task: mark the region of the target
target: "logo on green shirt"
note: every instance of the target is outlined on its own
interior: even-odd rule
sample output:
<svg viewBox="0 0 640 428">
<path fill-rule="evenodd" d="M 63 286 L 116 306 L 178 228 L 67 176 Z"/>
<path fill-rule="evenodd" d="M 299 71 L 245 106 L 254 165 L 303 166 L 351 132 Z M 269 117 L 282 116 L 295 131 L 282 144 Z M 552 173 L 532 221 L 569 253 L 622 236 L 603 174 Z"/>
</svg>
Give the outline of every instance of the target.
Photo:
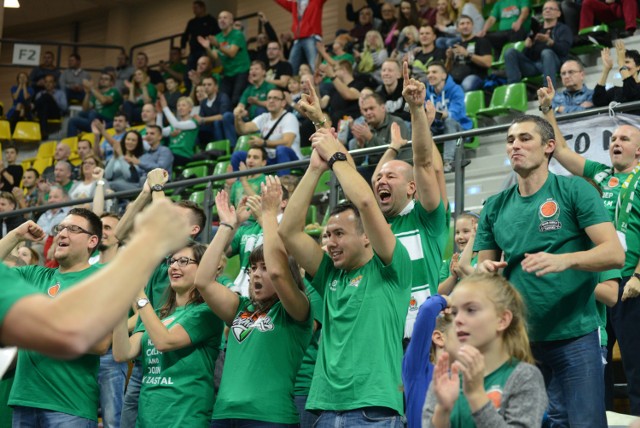
<svg viewBox="0 0 640 428">
<path fill-rule="evenodd" d="M 231 331 L 236 339 L 239 343 L 243 342 L 251 333 L 255 329 L 264 332 L 270 331 L 274 329 L 274 326 L 271 317 L 264 313 L 260 313 L 244 311 L 244 312 L 238 315 L 234 320 L 231 327 Z"/>
<path fill-rule="evenodd" d="M 47 293 L 50 297 L 55 297 L 58 293 L 60 289 L 60 283 L 59 281 L 55 284 L 53 285 L 48 288 Z"/>
<path fill-rule="evenodd" d="M 539 227 L 540 232 L 559 230 L 562 226 L 561 222 L 558 221 L 560 211 L 558 203 L 552 198 L 550 198 L 540 205 L 539 210 L 539 216 L 541 223 Z"/>
</svg>

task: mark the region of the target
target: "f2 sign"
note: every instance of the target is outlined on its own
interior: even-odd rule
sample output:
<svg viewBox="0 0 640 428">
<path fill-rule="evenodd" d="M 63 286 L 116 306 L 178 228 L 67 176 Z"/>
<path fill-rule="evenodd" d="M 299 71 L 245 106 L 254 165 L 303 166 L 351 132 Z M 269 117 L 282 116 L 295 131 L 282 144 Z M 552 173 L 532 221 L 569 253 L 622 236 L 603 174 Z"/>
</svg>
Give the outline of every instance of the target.
<svg viewBox="0 0 640 428">
<path fill-rule="evenodd" d="M 14 44 L 12 63 L 18 65 L 38 66 L 40 62 L 41 45 L 19 44 Z"/>
</svg>

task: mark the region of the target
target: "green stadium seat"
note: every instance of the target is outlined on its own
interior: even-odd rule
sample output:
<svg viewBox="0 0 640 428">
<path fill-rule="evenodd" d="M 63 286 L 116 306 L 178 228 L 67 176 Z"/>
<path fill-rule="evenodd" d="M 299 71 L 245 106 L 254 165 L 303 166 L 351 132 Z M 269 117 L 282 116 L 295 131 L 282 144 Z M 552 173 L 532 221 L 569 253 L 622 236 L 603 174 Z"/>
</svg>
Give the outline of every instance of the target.
<svg viewBox="0 0 640 428">
<path fill-rule="evenodd" d="M 483 90 L 477 90 L 475 91 L 470 91 L 465 93 L 465 107 L 467 116 L 471 117 L 475 117 L 478 110 L 485 108 L 485 96 Z"/>
<path fill-rule="evenodd" d="M 489 107 L 481 109 L 477 111 L 477 116 L 487 116 L 492 117 L 506 115 L 516 112 L 525 112 L 527 109 L 527 98 L 526 85 L 523 83 L 515 83 L 496 87 L 492 96 Z"/>
</svg>

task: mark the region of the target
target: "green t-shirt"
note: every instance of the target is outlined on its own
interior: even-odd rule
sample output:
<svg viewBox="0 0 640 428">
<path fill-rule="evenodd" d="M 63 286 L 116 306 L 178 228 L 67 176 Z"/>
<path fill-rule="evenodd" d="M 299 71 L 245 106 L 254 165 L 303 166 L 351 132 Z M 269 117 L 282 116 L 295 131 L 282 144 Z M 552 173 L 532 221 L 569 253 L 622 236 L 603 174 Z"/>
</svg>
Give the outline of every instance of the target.
<svg viewBox="0 0 640 428">
<path fill-rule="evenodd" d="M 39 294 L 40 292 L 22 279 L 13 269 L 11 269 L 2 263 L 0 263 L 0 280 L 2 284 L 0 290 L 0 326 L 2 325 L 5 317 L 10 308 L 19 300 L 29 295 L 35 294 Z"/>
<path fill-rule="evenodd" d="M 263 230 L 259 223 L 251 219 L 240 227 L 234 236 L 230 245 L 231 251 L 230 257 L 238 255 L 240 268 L 238 275 L 234 281 L 234 286 L 230 288 L 243 296 L 248 297 L 249 281 L 249 258 L 252 251 L 257 247 L 263 243 Z"/>
<path fill-rule="evenodd" d="M 222 76 L 229 77 L 234 76 L 240 73 L 244 73 L 249 71 L 251 61 L 247 49 L 246 41 L 244 35 L 240 30 L 233 29 L 226 35 L 222 32 L 220 32 L 215 36 L 220 46 L 223 47 L 233 45 L 237 46 L 239 49 L 236 55 L 232 58 L 227 56 L 218 49 L 219 58 L 223 68 Z"/>
<path fill-rule="evenodd" d="M 290 424 L 299 423 L 299 416 L 293 401 L 294 381 L 305 351 L 311 339 L 313 318 L 312 313 L 304 323 L 293 320 L 286 312 L 279 300 L 265 313 L 258 312 L 248 298 L 240 297 L 237 314 L 230 327 L 225 363 L 218 396 L 214 408 L 213 419 L 249 419 L 275 423 Z"/>
<path fill-rule="evenodd" d="M 249 85 L 243 92 L 240 99 L 240 103 L 244 104 L 247 109 L 250 119 L 253 119 L 258 116 L 258 106 L 254 104 L 249 105 L 248 100 L 249 97 L 255 97 L 262 102 L 266 101 L 267 95 L 269 91 L 276 88 L 276 86 L 266 81 L 264 81 L 258 88 L 253 85 Z"/>
<path fill-rule="evenodd" d="M 237 206 L 240 201 L 245 194 L 243 186 L 239 179 L 234 182 L 231 188 L 229 193 L 230 201 L 232 205 Z M 264 174 L 260 174 L 256 177 L 247 179 L 249 185 L 258 196 L 261 192 L 261 184 L 266 182 L 266 177 Z"/>
<path fill-rule="evenodd" d="M 352 65 L 354 64 L 355 60 L 354 56 L 351 54 L 346 52 L 340 55 L 336 55 L 332 56 L 332 60 L 333 60 L 337 63 L 343 60 L 349 61 Z M 326 77 L 323 79 L 323 83 L 327 83 L 331 84 L 332 82 L 331 78 Z M 327 61 L 323 59 L 322 64 L 327 64 Z"/>
<path fill-rule="evenodd" d="M 317 358 L 322 322 L 322 307 L 323 303 L 321 297 L 308 281 L 305 278 L 306 294 L 309 300 L 314 320 L 319 324 L 318 330 L 314 331 L 309 345 L 305 351 L 300 368 L 296 377 L 294 391 L 295 395 L 308 395 L 310 388 Z"/>
<path fill-rule="evenodd" d="M 495 3 L 490 14 L 498 21 L 498 31 L 511 30 L 512 28 L 512 24 L 518 20 L 523 8 L 529 8 L 529 15 L 523 24 L 523 28 L 527 33 L 529 31 L 531 23 L 531 4 L 530 0 L 500 0 Z"/>
<path fill-rule="evenodd" d="M 107 96 L 112 98 L 112 103 L 104 105 L 92 94 L 90 100 L 90 102 L 94 107 L 97 113 L 109 120 L 113 120 L 120 107 L 122 103 L 122 97 L 118 89 L 113 87 L 102 93 L 102 95 Z"/>
<path fill-rule="evenodd" d="M 441 235 L 446 228 L 446 220 L 445 207 L 442 202 L 431 212 L 427 212 L 418 201 L 412 200 L 407 205 L 399 214 L 392 218 L 387 219 L 391 226 L 392 231 L 407 250 L 411 261 L 411 268 L 413 272 L 411 286 L 411 296 L 404 333 L 404 337 L 411 337 L 419 306 L 431 295 L 437 294 L 439 275 L 439 270 L 442 259 L 442 251 L 439 243 Z"/>
<path fill-rule="evenodd" d="M 214 400 L 214 369 L 224 324 L 210 309 L 206 304 L 192 304 L 185 306 L 177 307 L 172 314 L 164 318 L 161 322 L 169 329 L 178 323 L 188 333 L 192 345 L 169 352 L 159 352 L 156 348 L 142 324 L 137 331 L 142 331 L 141 344 L 141 354 L 143 358 L 143 373 L 138 412 L 137 426 L 143 427 L 172 426 L 176 427 L 189 426 L 207 426 L 211 418 Z"/>
<path fill-rule="evenodd" d="M 73 360 L 63 361 L 54 359 L 33 351 L 19 350 L 14 386 L 11 391 L 9 405 L 44 409 L 68 414 L 97 421 L 97 413 L 99 394 L 97 378 L 99 366 L 99 355 L 85 355 Z M 58 270 L 39 266 L 27 266 L 14 269 L 24 280 L 53 298 L 98 271 L 99 267 L 91 266 L 79 272 L 62 273 Z"/>
<path fill-rule="evenodd" d="M 579 337 L 597 329 L 597 315 L 595 306 L 594 291 L 598 278 L 597 273 L 570 269 L 557 273 L 550 273 L 540 277 L 524 271 L 521 264 L 526 253 L 546 252 L 553 255 L 591 250 L 593 244 L 584 229 L 593 225 L 609 222 L 609 217 L 596 190 L 582 178 L 556 176 L 550 172 L 545 184 L 533 195 L 524 197 L 520 196 L 517 185 L 489 198 L 483 209 L 476 235 L 474 251 L 487 250 L 502 250 L 507 266 L 504 270 L 504 276 L 512 282 L 522 295 L 527 306 L 529 335 L 533 342 L 559 340 Z"/>
<path fill-rule="evenodd" d="M 583 175 L 598 182 L 603 193 L 602 198 L 605 207 L 609 213 L 612 221 L 615 219 L 615 210 L 622 186 L 631 173 L 620 173 L 608 174 L 607 171 L 610 167 L 590 160 L 586 160 Z M 627 231 L 625 235 L 626 243 L 626 253 L 625 264 L 621 272 L 623 277 L 634 275 L 633 274 L 640 258 L 640 185 L 636 190 L 633 198 L 631 211 L 629 215 Z"/>
<path fill-rule="evenodd" d="M 311 284 L 323 298 L 323 329 L 314 375 L 306 407 L 310 410 L 348 410 L 373 406 L 389 407 L 403 414 L 403 401 L 401 367 L 403 354 L 402 337 L 411 292 L 412 268 L 408 252 L 397 238 L 392 260 L 386 267 L 377 255 L 363 266 L 348 272 L 334 267 L 331 258 L 325 254 Z"/>
<path fill-rule="evenodd" d="M 178 62 L 174 63 L 170 63 L 169 65 L 169 69 L 180 74 L 182 80 L 186 74 L 188 70 L 187 65 L 182 62 Z M 162 75 L 165 80 L 169 77 L 173 77 L 170 73 L 166 72 L 165 71 Z"/>
<path fill-rule="evenodd" d="M 497 412 L 501 407 L 504 387 L 515 368 L 519 364 L 518 360 L 513 359 L 504 363 L 504 364 L 484 378 L 484 386 L 487 396 L 491 400 Z M 450 416 L 450 428 L 476 428 L 473 418 L 472 413 L 463 391 L 462 382 L 462 375 L 460 375 L 460 390 L 459 397 L 455 404 Z"/>
<path fill-rule="evenodd" d="M 169 137 L 169 148 L 173 154 L 186 158 L 192 158 L 195 153 L 195 148 L 199 130 L 198 124 L 196 120 L 192 118 L 191 120 L 197 125 L 194 129 L 187 130 L 183 130 L 176 136 Z M 174 130 L 173 125 L 171 129 L 172 133 Z"/>
<path fill-rule="evenodd" d="M 155 102 L 157 98 L 157 90 L 154 84 L 150 83 L 149 82 L 146 86 L 149 97 L 153 100 L 151 101 L 155 103 Z M 135 99 L 129 101 L 133 101 L 139 106 L 143 106 L 145 102 L 142 96 L 142 91 L 140 90 L 136 90 L 135 93 Z"/>
</svg>

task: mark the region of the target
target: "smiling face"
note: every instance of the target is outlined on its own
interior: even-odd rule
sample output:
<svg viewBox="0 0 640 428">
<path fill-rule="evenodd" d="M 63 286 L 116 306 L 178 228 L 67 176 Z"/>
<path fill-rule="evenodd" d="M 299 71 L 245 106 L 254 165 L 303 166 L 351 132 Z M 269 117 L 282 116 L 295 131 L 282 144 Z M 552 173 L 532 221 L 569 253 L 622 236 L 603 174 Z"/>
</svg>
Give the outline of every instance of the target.
<svg viewBox="0 0 640 428">
<path fill-rule="evenodd" d="M 69 267 L 81 262 L 88 261 L 91 251 L 99 244 L 99 236 L 86 233 L 72 233 L 66 228 L 56 235 L 55 240 L 54 259 L 62 266 Z M 90 231 L 90 226 L 89 221 L 83 217 L 76 215 L 68 215 L 59 225 L 73 225 L 78 226 L 85 230 Z"/>
<path fill-rule="evenodd" d="M 331 257 L 334 267 L 348 271 L 354 269 L 363 265 L 363 254 L 369 245 L 368 238 L 362 229 L 360 221 L 352 210 L 349 209 L 331 216 L 327 224 L 326 231 L 327 240 L 326 245 L 328 255 Z"/>
<path fill-rule="evenodd" d="M 248 150 L 246 159 L 245 163 L 248 169 L 251 169 L 265 166 L 267 161 L 263 159 L 263 155 L 262 150 L 256 148 L 252 148 Z"/>
<path fill-rule="evenodd" d="M 102 226 L 102 238 L 100 248 L 102 251 L 111 248 L 119 242 L 115 234 L 115 230 L 119 221 L 116 217 L 107 216 L 101 218 Z"/>
<path fill-rule="evenodd" d="M 612 165 L 616 172 L 630 172 L 638 163 L 640 156 L 640 130 L 630 125 L 622 125 L 616 129 L 611 137 L 609 148 L 609 152 Z"/>
<path fill-rule="evenodd" d="M 434 44 L 436 37 L 435 32 L 431 26 L 422 26 L 419 30 L 419 41 L 422 46 L 430 46 Z"/>
<path fill-rule="evenodd" d="M 98 166 L 96 161 L 93 156 L 91 156 L 83 160 L 82 165 L 82 173 L 84 178 L 88 180 L 90 180 L 92 176 L 94 169 Z"/>
<path fill-rule="evenodd" d="M 125 151 L 128 153 L 133 154 L 135 151 L 137 147 L 140 142 L 137 134 L 133 132 L 129 132 L 125 135 L 124 140 Z"/>
<path fill-rule="evenodd" d="M 407 1 L 402 1 L 400 4 L 400 13 L 407 19 L 409 19 L 411 14 L 411 3 Z"/>
<path fill-rule="evenodd" d="M 393 84 L 397 83 L 401 76 L 399 65 L 394 61 L 385 61 L 381 68 L 381 78 L 384 85 L 389 86 L 393 85 Z"/>
<path fill-rule="evenodd" d="M 430 65 L 427 70 L 427 78 L 429 85 L 435 88 L 439 91 L 443 88 L 447 78 L 447 73 L 443 68 L 438 65 Z"/>
<path fill-rule="evenodd" d="M 168 270 L 170 285 L 178 294 L 186 292 L 193 288 L 198 264 L 193 262 L 194 256 L 192 248 L 183 248 L 183 249 L 173 254 L 171 258 L 178 260 L 182 258 L 187 258 L 192 260 L 185 266 L 179 266 L 179 262 L 175 262 L 169 266 Z"/>
<path fill-rule="evenodd" d="M 454 238 L 459 250 L 463 251 L 474 232 L 475 223 L 470 217 L 466 216 L 462 216 L 456 221 L 455 232 L 455 236 Z"/>
<path fill-rule="evenodd" d="M 181 100 L 177 102 L 177 107 L 176 105 L 178 115 L 182 118 L 185 118 L 190 116 L 192 108 L 191 104 L 185 100 Z"/>
<path fill-rule="evenodd" d="M 379 206 L 385 217 L 392 217 L 400 213 L 406 206 L 415 192 L 415 183 L 412 176 L 411 166 L 405 162 L 394 160 L 384 164 L 375 178 L 374 187 L 374 193 Z"/>
</svg>

